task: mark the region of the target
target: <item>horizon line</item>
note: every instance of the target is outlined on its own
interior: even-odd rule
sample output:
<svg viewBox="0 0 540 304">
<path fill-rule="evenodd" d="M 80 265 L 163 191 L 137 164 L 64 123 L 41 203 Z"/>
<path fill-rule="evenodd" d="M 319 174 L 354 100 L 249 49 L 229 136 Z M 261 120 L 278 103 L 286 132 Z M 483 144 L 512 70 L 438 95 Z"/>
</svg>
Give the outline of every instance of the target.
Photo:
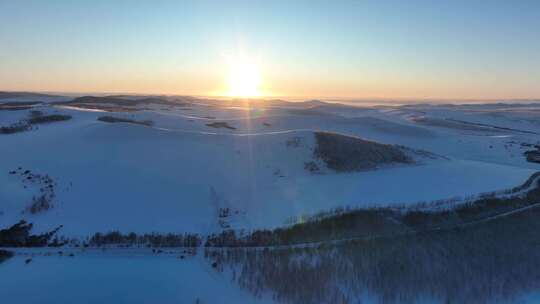
<svg viewBox="0 0 540 304">
<path fill-rule="evenodd" d="M 517 102 L 522 101 L 540 101 L 540 97 L 520 98 L 511 97 L 493 98 L 463 98 L 441 97 L 379 97 L 375 96 L 359 97 L 320 96 L 286 95 L 270 95 L 272 94 L 257 96 L 233 96 L 213 94 L 196 94 L 172 93 L 168 92 L 162 93 L 146 93 L 130 91 L 60 91 L 38 90 L 0 90 L 0 92 L 13 93 L 31 93 L 55 95 L 94 95 L 120 95 L 143 96 L 182 96 L 186 97 L 203 98 L 249 99 L 270 100 L 275 99 L 296 100 L 347 101 L 345 102 L 364 101 L 364 102 L 373 101 L 401 102 L 408 101 L 437 101 L 446 102 L 450 101 L 463 102 L 496 102 L 513 101 Z"/>
</svg>

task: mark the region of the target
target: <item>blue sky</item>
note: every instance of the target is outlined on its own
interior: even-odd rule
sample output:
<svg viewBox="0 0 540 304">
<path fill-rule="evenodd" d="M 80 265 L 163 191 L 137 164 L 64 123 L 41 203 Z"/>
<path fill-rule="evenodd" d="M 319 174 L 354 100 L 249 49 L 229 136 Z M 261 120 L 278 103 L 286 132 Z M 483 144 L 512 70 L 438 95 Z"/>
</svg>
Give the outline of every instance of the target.
<svg viewBox="0 0 540 304">
<path fill-rule="evenodd" d="M 268 94 L 287 96 L 363 98 L 451 98 L 467 99 L 540 98 L 540 1 L 169 1 L 48 1 L 0 0 L 0 90 L 168 93 L 204 95 L 218 92 L 227 80 L 227 58 L 242 53 L 256 61 L 262 78 L 261 90 Z"/>
</svg>

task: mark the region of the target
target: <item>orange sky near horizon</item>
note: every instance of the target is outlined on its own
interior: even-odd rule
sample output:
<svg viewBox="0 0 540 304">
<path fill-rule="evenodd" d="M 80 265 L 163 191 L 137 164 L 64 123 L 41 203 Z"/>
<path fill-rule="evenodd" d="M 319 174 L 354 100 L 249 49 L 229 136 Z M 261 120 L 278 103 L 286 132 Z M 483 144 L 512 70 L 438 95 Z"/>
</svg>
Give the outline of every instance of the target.
<svg viewBox="0 0 540 304">
<path fill-rule="evenodd" d="M 354 1 L 338 3 L 282 2 L 255 3 L 248 1 L 233 1 L 229 3 L 205 2 L 160 1 L 159 5 L 151 2 L 110 1 L 84 2 L 59 0 L 55 1 L 0 1 L 0 90 L 49 92 L 163 94 L 206 96 L 219 95 L 254 95 L 262 97 L 425 100 L 479 100 L 540 99 L 540 1 L 523 1 L 516 5 L 509 2 L 486 3 L 462 1 L 421 3 L 417 1 L 405 2 Z"/>
</svg>

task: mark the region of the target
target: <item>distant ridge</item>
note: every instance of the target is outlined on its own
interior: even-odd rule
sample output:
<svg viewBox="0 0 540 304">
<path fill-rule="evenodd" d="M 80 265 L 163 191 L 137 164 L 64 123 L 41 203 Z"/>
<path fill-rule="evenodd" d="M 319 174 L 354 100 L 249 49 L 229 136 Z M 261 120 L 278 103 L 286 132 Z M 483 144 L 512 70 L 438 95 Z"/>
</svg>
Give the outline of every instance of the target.
<svg viewBox="0 0 540 304">
<path fill-rule="evenodd" d="M 33 98 L 56 98 L 65 97 L 65 96 L 40 93 L 26 92 L 22 91 L 18 92 L 4 91 L 0 91 L 0 99 L 17 98 Z"/>
</svg>

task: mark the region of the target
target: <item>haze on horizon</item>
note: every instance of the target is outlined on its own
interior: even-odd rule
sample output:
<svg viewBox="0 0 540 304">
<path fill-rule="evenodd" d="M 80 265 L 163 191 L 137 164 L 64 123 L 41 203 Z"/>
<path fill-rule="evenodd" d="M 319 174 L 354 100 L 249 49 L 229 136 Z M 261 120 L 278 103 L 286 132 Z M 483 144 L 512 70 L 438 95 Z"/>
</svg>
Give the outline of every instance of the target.
<svg viewBox="0 0 540 304">
<path fill-rule="evenodd" d="M 295 96 L 311 96 L 339 98 L 440 99 L 540 99 L 540 1 L 454 1 L 446 3 L 439 1 L 341 1 L 337 3 L 326 1 L 273 1 L 269 2 L 249 1 L 98 1 L 86 2 L 57 0 L 49 1 L 0 1 L 0 90 L 17 91 L 94 92 L 127 92 L 149 94 Z"/>
</svg>

